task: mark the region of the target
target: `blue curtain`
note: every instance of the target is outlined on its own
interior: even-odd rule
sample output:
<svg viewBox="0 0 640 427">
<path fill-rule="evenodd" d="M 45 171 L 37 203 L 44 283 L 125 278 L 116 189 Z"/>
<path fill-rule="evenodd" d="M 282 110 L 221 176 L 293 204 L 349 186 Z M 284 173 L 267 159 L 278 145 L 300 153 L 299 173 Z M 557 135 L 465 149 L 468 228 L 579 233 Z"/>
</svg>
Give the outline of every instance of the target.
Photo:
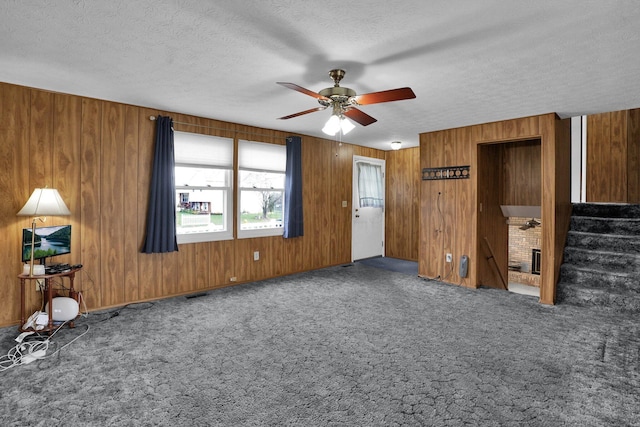
<svg viewBox="0 0 640 427">
<path fill-rule="evenodd" d="M 303 218 L 302 177 L 301 137 L 297 136 L 291 136 L 286 139 L 286 163 L 285 182 L 284 229 L 283 238 L 289 238 L 304 236 Z"/>
<path fill-rule="evenodd" d="M 155 150 L 147 219 L 146 236 L 142 251 L 144 253 L 161 253 L 178 251 L 176 235 L 175 167 L 173 122 L 170 117 L 158 116 L 156 120 L 156 131 Z"/>
</svg>

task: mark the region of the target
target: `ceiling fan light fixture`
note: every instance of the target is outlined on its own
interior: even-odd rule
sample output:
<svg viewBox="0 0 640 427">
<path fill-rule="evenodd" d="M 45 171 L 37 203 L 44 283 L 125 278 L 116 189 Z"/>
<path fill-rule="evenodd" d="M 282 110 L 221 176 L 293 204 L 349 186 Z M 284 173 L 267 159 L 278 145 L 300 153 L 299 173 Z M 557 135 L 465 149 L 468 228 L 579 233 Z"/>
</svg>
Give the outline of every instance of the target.
<svg viewBox="0 0 640 427">
<path fill-rule="evenodd" d="M 345 135 L 355 128 L 355 125 L 348 119 L 344 117 L 343 116 L 340 120 L 340 125 L 343 135 Z"/>
<path fill-rule="evenodd" d="M 344 136 L 356 127 L 351 121 L 344 117 L 336 115 L 332 115 L 325 125 L 322 130 L 327 135 L 333 136 L 340 131 L 341 131 Z"/>
<path fill-rule="evenodd" d="M 339 131 L 341 126 L 339 117 L 333 114 L 322 129 L 323 132 L 328 135 L 333 136 Z"/>
</svg>

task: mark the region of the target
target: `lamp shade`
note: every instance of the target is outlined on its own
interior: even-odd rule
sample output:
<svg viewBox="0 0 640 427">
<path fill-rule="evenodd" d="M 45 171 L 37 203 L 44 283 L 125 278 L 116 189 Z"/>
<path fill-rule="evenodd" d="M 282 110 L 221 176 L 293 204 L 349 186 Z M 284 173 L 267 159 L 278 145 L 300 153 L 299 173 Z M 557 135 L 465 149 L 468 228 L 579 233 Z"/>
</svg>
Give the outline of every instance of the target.
<svg viewBox="0 0 640 427">
<path fill-rule="evenodd" d="M 17 214 L 19 216 L 30 216 L 34 217 L 41 216 L 65 216 L 71 214 L 69 210 L 56 189 L 44 188 L 36 188 L 24 206 Z"/>
<path fill-rule="evenodd" d="M 326 123 L 322 130 L 325 134 L 333 136 L 334 135 L 340 130 L 340 118 L 336 115 L 332 115 L 328 121 Z"/>
<path fill-rule="evenodd" d="M 355 125 L 349 120 L 345 118 L 341 118 L 340 124 L 343 135 L 345 135 L 355 128 Z"/>
</svg>

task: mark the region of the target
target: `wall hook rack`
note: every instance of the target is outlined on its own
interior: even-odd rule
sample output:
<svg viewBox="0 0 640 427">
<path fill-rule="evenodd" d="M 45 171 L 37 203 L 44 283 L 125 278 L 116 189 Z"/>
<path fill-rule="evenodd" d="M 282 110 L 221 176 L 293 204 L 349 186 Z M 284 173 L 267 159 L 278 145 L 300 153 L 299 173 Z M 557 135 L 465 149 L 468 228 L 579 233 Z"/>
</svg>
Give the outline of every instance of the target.
<svg viewBox="0 0 640 427">
<path fill-rule="evenodd" d="M 468 179 L 470 176 L 470 165 L 464 166 L 452 166 L 432 168 L 422 168 L 422 180 L 433 180 L 456 179 Z"/>
</svg>

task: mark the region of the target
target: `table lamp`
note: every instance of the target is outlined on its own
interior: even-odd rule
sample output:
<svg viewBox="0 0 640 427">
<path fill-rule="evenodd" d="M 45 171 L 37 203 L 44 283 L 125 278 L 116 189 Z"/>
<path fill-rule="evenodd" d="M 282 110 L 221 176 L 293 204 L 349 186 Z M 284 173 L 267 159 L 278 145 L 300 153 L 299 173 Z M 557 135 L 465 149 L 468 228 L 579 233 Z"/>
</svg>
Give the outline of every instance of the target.
<svg viewBox="0 0 640 427">
<path fill-rule="evenodd" d="M 65 216 L 71 214 L 69 210 L 56 189 L 44 188 L 36 188 L 21 210 L 16 214 L 19 216 L 33 216 L 32 227 L 29 277 L 33 277 L 33 269 L 34 255 L 35 239 L 36 221 L 40 219 L 41 223 L 46 221 L 46 216 Z"/>
</svg>

